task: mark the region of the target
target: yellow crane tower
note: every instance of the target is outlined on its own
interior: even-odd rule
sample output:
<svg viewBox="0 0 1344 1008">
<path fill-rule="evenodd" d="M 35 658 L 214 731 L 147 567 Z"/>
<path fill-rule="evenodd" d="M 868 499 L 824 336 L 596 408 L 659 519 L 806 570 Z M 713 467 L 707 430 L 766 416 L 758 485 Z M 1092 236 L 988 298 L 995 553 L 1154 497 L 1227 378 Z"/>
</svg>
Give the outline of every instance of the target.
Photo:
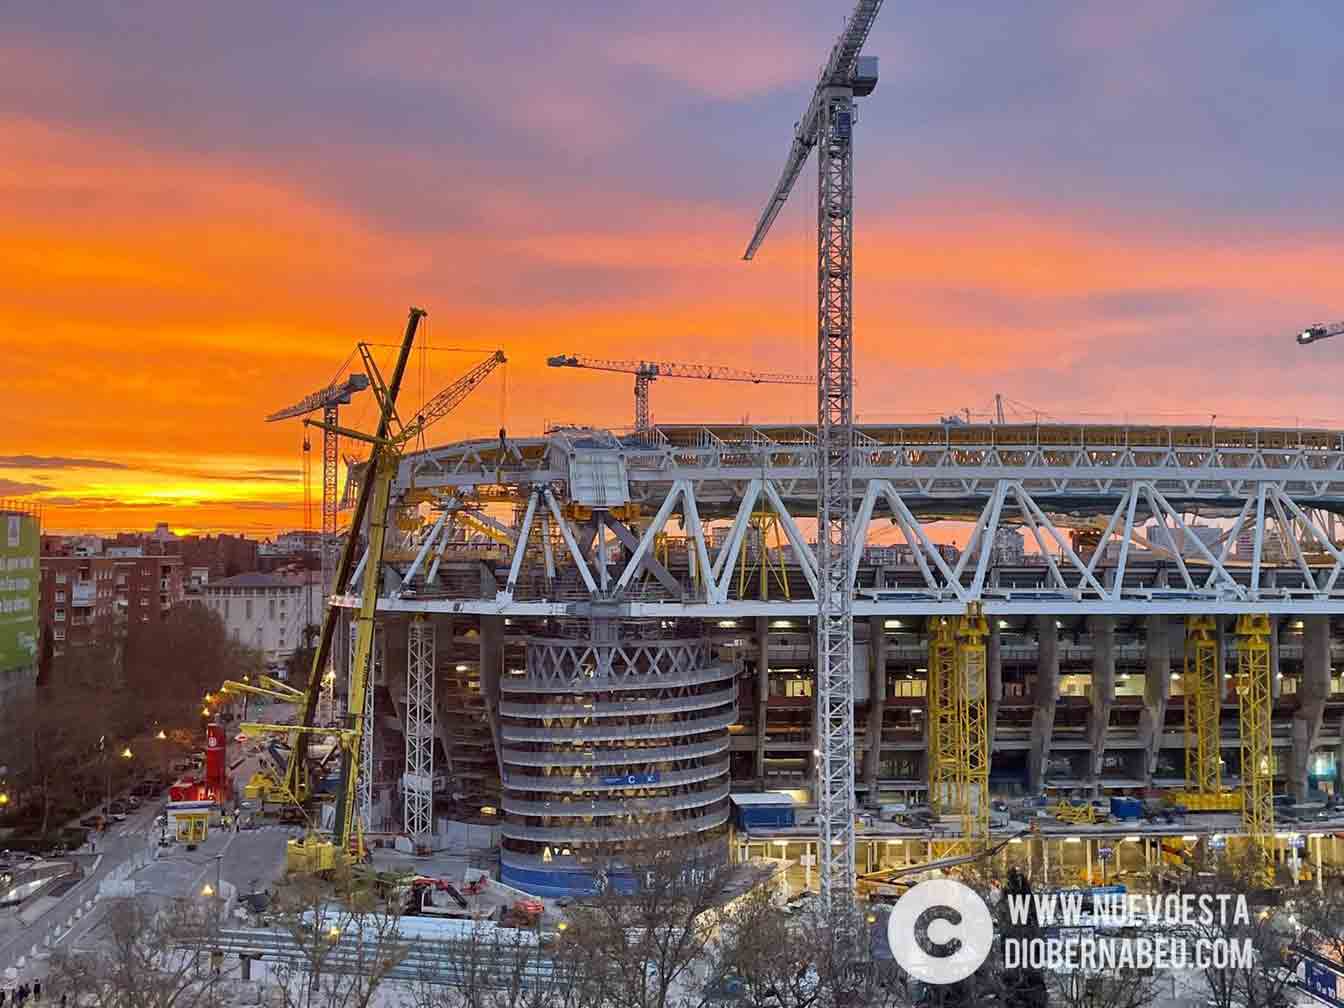
<svg viewBox="0 0 1344 1008">
<path fill-rule="evenodd" d="M 1272 700 L 1272 676 L 1270 656 L 1271 623 L 1267 614 L 1239 615 L 1236 628 L 1240 646 L 1237 687 L 1241 741 L 1240 762 L 1242 824 L 1256 873 L 1267 885 L 1269 878 L 1275 832 L 1273 800 L 1273 756 L 1271 730 Z"/>
<path fill-rule="evenodd" d="M 362 834 L 355 806 L 377 607 L 391 491 L 404 446 L 454 409 L 507 358 L 498 350 L 424 404 L 409 422 L 402 424 L 396 405 L 423 309 L 412 308 L 390 379 L 385 381 L 366 343 L 358 346 L 381 413 L 374 435 L 335 426 L 334 433 L 371 445 L 366 478 L 361 481 L 348 536 L 335 573 L 333 595 L 348 592 L 361 528 L 367 516 L 367 561 L 360 592 L 346 723 L 334 730 L 316 725 L 317 702 L 334 635 L 338 610 L 326 608 L 306 691 L 302 691 L 303 711 L 298 725 L 244 725 L 245 733 L 283 733 L 294 739 L 282 793 L 301 803 L 308 799 L 307 768 L 308 741 L 314 735 L 336 736 L 340 753 L 340 776 L 332 834 L 329 840 L 312 833 L 302 841 L 291 841 L 287 859 L 291 870 L 328 870 L 347 857 L 363 855 Z M 327 431 L 327 423 L 306 419 L 304 423 Z"/>
</svg>

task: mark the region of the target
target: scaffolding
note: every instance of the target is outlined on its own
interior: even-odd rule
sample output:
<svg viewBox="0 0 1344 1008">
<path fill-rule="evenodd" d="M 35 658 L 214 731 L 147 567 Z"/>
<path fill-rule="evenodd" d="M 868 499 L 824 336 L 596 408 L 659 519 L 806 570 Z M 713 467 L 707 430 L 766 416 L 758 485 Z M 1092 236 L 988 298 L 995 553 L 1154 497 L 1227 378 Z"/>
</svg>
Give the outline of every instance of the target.
<svg viewBox="0 0 1344 1008">
<path fill-rule="evenodd" d="M 1187 635 L 1183 684 L 1184 702 L 1186 803 L 1192 807 L 1217 807 L 1222 800 L 1220 736 L 1220 720 L 1222 696 L 1222 677 L 1219 659 L 1216 618 L 1207 614 L 1187 617 Z"/>
<path fill-rule="evenodd" d="M 774 581 L 783 599 L 792 600 L 787 569 L 781 545 L 783 539 L 777 515 L 773 511 L 758 510 L 752 512 L 749 522 L 748 536 L 755 549 L 755 557 L 749 548 L 741 548 L 739 555 L 738 588 L 739 597 L 747 597 L 746 587 L 751 574 L 758 574 L 758 586 L 759 598 L 764 601 L 770 599 L 770 582 Z"/>
<path fill-rule="evenodd" d="M 937 815 L 959 819 L 959 840 L 936 844 L 939 857 L 980 850 L 989 838 L 989 753 L 987 724 L 986 639 L 989 633 L 988 624 L 979 605 L 973 604 L 964 616 L 954 619 L 938 617 L 930 625 L 928 698 L 930 707 L 929 771 L 931 803 Z"/>
<path fill-rule="evenodd" d="M 403 779 L 404 829 L 414 853 L 428 852 L 431 843 L 433 828 L 433 766 L 436 627 L 421 615 L 411 619 L 408 632 L 407 697 L 405 723 L 405 774 Z"/>
<path fill-rule="evenodd" d="M 1274 844 L 1273 763 L 1271 728 L 1272 700 L 1272 674 L 1270 656 L 1270 621 L 1266 614 L 1238 616 L 1236 628 L 1239 644 L 1239 661 L 1236 687 L 1239 703 L 1241 747 L 1241 800 L 1243 829 L 1258 875 L 1268 874 Z"/>
</svg>

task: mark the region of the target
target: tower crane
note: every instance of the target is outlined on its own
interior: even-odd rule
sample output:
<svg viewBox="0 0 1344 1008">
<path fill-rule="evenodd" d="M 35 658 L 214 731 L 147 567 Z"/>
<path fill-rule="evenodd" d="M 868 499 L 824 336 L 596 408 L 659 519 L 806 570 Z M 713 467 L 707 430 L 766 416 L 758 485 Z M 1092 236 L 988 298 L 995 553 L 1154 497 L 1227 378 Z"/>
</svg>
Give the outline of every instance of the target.
<svg viewBox="0 0 1344 1008">
<path fill-rule="evenodd" d="M 786 201 L 813 147 L 818 154 L 818 424 L 817 428 L 818 564 L 817 676 L 820 756 L 818 766 L 819 870 L 823 908 L 847 931 L 837 938 L 858 940 L 849 931 L 855 887 L 855 813 L 853 697 L 853 613 L 847 566 L 853 530 L 853 346 L 852 319 L 853 149 L 854 98 L 870 95 L 877 83 L 877 59 L 859 55 L 881 7 L 881 0 L 858 0 L 827 60 L 805 112 L 797 124 L 783 172 L 762 213 L 743 257 L 752 260 Z"/>
<path fill-rule="evenodd" d="M 408 423 L 401 423 L 396 404 L 423 309 L 412 308 L 391 376 L 385 381 L 366 344 L 358 346 L 379 408 L 379 422 L 373 435 L 307 418 L 304 424 L 368 443 L 372 447 L 367 466 L 371 477 L 360 482 L 348 535 L 335 570 L 332 593 L 344 594 L 349 590 L 360 530 L 367 520 L 367 549 L 370 560 L 364 566 L 357 614 L 349 702 L 344 724 L 336 732 L 340 753 L 340 777 L 331 842 L 311 837 L 290 843 L 290 868 L 313 870 L 333 867 L 345 853 L 362 848 L 362 831 L 355 806 L 359 776 L 371 773 L 366 742 L 371 736 L 369 684 L 377 604 L 382 574 L 381 558 L 386 537 L 391 490 L 404 446 L 452 411 L 506 358 L 497 351 L 424 404 Z M 294 738 L 282 793 L 300 803 L 309 796 L 306 783 L 308 743 L 313 734 L 331 734 L 331 730 L 316 726 L 317 702 L 337 623 L 337 609 L 326 608 L 297 725 L 244 725 L 244 732 L 289 732 Z"/>
<path fill-rule="evenodd" d="M 635 431 L 642 434 L 650 430 L 649 387 L 659 377 L 775 384 L 811 385 L 814 381 L 812 377 L 792 374 L 756 372 L 723 366 L 646 361 L 601 359 L 577 355 L 562 354 L 549 357 L 547 362 L 550 367 L 571 367 L 634 374 Z"/>
<path fill-rule="evenodd" d="M 323 467 L 321 565 L 324 592 L 332 585 L 333 560 L 329 545 L 335 537 L 337 516 L 338 436 L 336 430 L 339 420 L 339 407 L 350 403 L 355 394 L 369 388 L 369 379 L 365 374 L 352 373 L 343 383 L 330 385 L 313 393 L 291 406 L 268 415 L 265 421 L 272 422 L 303 416 L 319 410 L 323 411 Z"/>
</svg>

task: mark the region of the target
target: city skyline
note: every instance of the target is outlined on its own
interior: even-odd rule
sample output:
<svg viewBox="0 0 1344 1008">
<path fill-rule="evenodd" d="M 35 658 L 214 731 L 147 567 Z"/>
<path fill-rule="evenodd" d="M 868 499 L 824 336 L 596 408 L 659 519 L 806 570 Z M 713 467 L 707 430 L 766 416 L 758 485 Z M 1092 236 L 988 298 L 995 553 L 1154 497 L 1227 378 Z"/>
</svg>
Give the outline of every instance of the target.
<svg viewBox="0 0 1344 1008">
<path fill-rule="evenodd" d="M 265 425 L 261 417 L 351 369 L 354 341 L 393 342 L 412 302 L 429 309 L 428 345 L 473 349 L 418 356 L 408 396 L 416 403 L 498 346 L 510 356 L 506 403 L 497 378 L 435 429 L 431 441 L 538 431 L 547 420 L 628 425 L 631 387 L 623 376 L 547 370 L 548 353 L 683 360 L 806 373 L 815 353 L 811 192 L 790 204 L 756 263 L 739 261 L 825 47 L 838 29 L 811 3 L 631 7 L 582 2 L 561 12 L 405 3 L 391 12 L 334 7 L 315 13 L 242 5 L 222 12 L 149 4 L 137 16 L 32 5 L 6 11 L 0 102 L 8 143 L 0 312 L 20 365 L 3 409 L 14 438 L 0 460 L 0 494 L 39 505 L 51 529 L 100 532 L 153 527 L 266 535 L 302 525 L 298 424 Z M 1344 361 L 1333 343 L 1300 351 L 1288 345 L 1294 327 L 1340 314 L 1337 162 L 1344 145 L 1334 114 L 1344 83 L 1331 54 L 1344 14 L 1323 2 L 1285 11 L 1230 11 L 1215 5 L 1044 5 L 1011 14 L 917 3 L 884 13 L 866 49 L 882 58 L 882 83 L 860 109 L 856 231 L 857 406 L 860 422 L 894 422 L 988 408 L 996 391 L 1055 417 L 1297 425 L 1344 423 L 1334 392 Z M 666 382 L 652 392 L 655 421 L 810 420 L 815 408 L 797 389 Z M 354 424 L 372 415 L 367 401 L 349 413 Z"/>
</svg>

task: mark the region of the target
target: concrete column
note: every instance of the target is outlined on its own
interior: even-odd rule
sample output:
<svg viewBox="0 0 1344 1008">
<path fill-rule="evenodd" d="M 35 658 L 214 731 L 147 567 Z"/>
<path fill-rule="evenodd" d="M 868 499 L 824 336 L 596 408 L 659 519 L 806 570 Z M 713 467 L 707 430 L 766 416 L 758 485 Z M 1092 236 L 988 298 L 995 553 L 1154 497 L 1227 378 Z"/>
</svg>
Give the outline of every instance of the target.
<svg viewBox="0 0 1344 1008">
<path fill-rule="evenodd" d="M 867 733 L 867 746 L 864 765 L 864 780 L 867 786 L 867 802 L 874 807 L 880 804 L 877 783 L 881 752 L 882 727 L 884 719 L 887 686 L 886 679 L 886 646 L 883 617 L 871 617 L 869 621 L 869 636 L 868 647 L 870 687 Z"/>
<path fill-rule="evenodd" d="M 987 720 L 986 729 L 991 751 L 994 742 L 997 713 L 1003 696 L 1001 638 L 997 622 L 992 620 L 986 650 L 987 706 Z"/>
<path fill-rule="evenodd" d="M 1167 616 L 1155 615 L 1147 618 L 1145 658 L 1145 688 L 1144 707 L 1140 719 L 1141 736 L 1146 745 L 1147 755 L 1143 776 L 1146 784 L 1150 785 L 1155 772 L 1163 734 L 1172 673 L 1170 624 Z"/>
<path fill-rule="evenodd" d="M 756 746 L 754 767 L 757 780 L 761 790 L 765 789 L 765 771 L 769 686 L 769 644 L 768 637 L 769 617 L 761 616 L 756 619 L 755 633 L 758 645 L 757 675 L 755 697 L 755 714 Z"/>
<path fill-rule="evenodd" d="M 498 714 L 503 657 L 504 618 L 500 616 L 484 616 L 480 616 L 480 631 L 479 640 L 480 654 L 479 675 L 483 701 L 495 746 L 495 752 L 501 787 L 504 781 L 501 732 Z"/>
<path fill-rule="evenodd" d="M 1114 618 L 1109 616 L 1091 616 L 1088 620 L 1090 634 L 1093 644 L 1093 652 L 1089 738 L 1091 746 L 1091 771 L 1090 778 L 1093 794 L 1097 795 L 1110 716 L 1115 697 L 1115 681 Z"/>
<path fill-rule="evenodd" d="M 1035 792 L 1041 791 L 1050 756 L 1053 727 L 1059 692 L 1058 630 L 1053 614 L 1037 617 L 1039 643 L 1037 676 L 1035 688 L 1032 737 L 1029 761 L 1029 787 Z"/>
<path fill-rule="evenodd" d="M 1330 687 L 1330 658 L 1329 621 L 1327 616 L 1306 616 L 1304 620 L 1303 645 L 1303 666 L 1297 694 L 1299 706 L 1292 719 L 1292 754 L 1290 772 L 1290 786 L 1299 801 L 1305 798 L 1311 758 L 1320 730 L 1325 703 Z"/>
</svg>

